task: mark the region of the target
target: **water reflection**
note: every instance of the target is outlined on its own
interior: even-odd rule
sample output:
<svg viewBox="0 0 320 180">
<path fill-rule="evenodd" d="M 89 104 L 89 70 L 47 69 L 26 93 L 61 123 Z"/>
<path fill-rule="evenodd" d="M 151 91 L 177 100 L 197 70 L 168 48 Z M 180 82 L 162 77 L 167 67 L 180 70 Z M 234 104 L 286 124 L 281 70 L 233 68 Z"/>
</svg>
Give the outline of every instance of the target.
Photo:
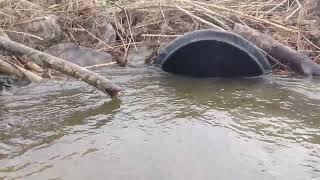
<svg viewBox="0 0 320 180">
<path fill-rule="evenodd" d="M 260 135 L 259 139 L 274 142 L 278 140 L 277 138 L 282 137 L 287 140 L 291 140 L 299 142 L 309 142 L 319 144 L 320 138 L 320 123 L 319 119 L 320 115 L 320 102 L 319 98 L 313 99 L 300 92 L 294 92 L 288 84 L 285 88 L 273 79 L 220 79 L 200 80 L 174 76 L 166 78 L 167 85 L 175 88 L 175 94 L 178 98 L 191 100 L 192 104 L 201 109 L 198 115 L 202 117 L 214 109 L 228 112 L 234 121 L 231 126 L 242 131 L 254 131 L 254 133 Z"/>
<path fill-rule="evenodd" d="M 315 179 L 320 177 L 320 92 L 318 79 L 305 79 L 293 77 L 272 77 L 261 79 L 193 79 L 167 74 L 148 67 L 120 69 L 115 68 L 99 72 L 117 82 L 126 89 L 125 95 L 121 100 L 111 101 L 101 94 L 81 83 L 67 82 L 62 86 L 53 82 L 48 82 L 39 86 L 30 86 L 11 96 L 0 96 L 0 101 L 3 105 L 0 109 L 0 177 L 5 178 L 40 179 L 60 178 L 65 179 L 82 179 L 108 177 L 112 179 L 255 179 Z"/>
<path fill-rule="evenodd" d="M 72 126 L 81 124 L 85 124 L 87 123 L 86 120 L 90 118 L 96 119 L 95 118 L 95 116 L 105 116 L 114 114 L 120 109 L 121 101 L 120 99 L 114 99 L 116 100 L 104 102 L 103 104 L 93 108 L 82 110 L 84 111 L 79 111 L 71 113 L 64 121 L 64 126 Z M 103 120 L 101 121 L 97 121 L 93 128 L 96 129 L 98 129 L 112 119 L 114 117 L 111 117 L 107 118 L 103 118 Z"/>
</svg>

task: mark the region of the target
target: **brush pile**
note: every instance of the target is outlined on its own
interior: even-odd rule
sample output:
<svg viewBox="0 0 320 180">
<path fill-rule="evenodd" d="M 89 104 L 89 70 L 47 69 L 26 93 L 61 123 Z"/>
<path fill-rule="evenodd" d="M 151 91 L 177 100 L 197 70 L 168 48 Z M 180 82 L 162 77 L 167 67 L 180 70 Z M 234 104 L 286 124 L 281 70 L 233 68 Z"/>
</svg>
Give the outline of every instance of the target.
<svg viewBox="0 0 320 180">
<path fill-rule="evenodd" d="M 115 8 L 109 8 L 113 11 L 112 18 L 119 35 L 125 40 L 122 45 L 148 42 L 150 44 L 166 42 L 171 40 L 184 33 L 200 29 L 214 28 L 221 30 L 232 31 L 234 27 L 237 23 L 250 27 L 261 32 L 269 35 L 283 44 L 292 48 L 308 56 L 315 62 L 320 63 L 320 3 L 316 0 L 262 0 L 258 1 L 254 0 L 244 0 L 240 1 L 234 0 L 212 0 L 208 1 L 172 0 L 164 0 L 160 1 L 142 1 L 124 2 L 121 6 L 120 4 Z M 282 66 L 278 63 L 273 63 L 274 70 L 288 70 L 286 66 Z"/>
<path fill-rule="evenodd" d="M 145 46 L 155 51 L 152 55 L 156 54 L 161 47 L 177 37 L 194 30 L 213 28 L 228 31 L 232 31 L 236 23 L 248 26 L 258 31 L 269 35 L 278 41 L 308 56 L 316 63 L 320 63 L 320 2 L 316 0 L 212 0 L 193 1 L 189 0 L 45 0 L 0 0 L 0 24 L 3 36 L 8 35 L 10 39 L 39 50 L 43 50 L 55 44 L 63 42 L 71 42 L 81 46 L 89 47 L 101 51 L 109 52 L 119 64 L 125 66 L 128 62 L 129 49 Z M 0 67 L 4 64 L 11 67 L 6 71 L 0 68 L 1 72 L 13 74 L 19 77 L 24 76 L 20 69 L 25 69 L 39 76 L 43 75 L 45 71 L 27 59 L 13 57 L 2 51 L 0 59 Z M 275 71 L 288 71 L 287 67 L 274 58 L 272 62 Z M 14 73 L 13 69 L 18 67 L 19 72 Z M 146 58 L 146 62 L 150 61 L 151 56 Z"/>
</svg>

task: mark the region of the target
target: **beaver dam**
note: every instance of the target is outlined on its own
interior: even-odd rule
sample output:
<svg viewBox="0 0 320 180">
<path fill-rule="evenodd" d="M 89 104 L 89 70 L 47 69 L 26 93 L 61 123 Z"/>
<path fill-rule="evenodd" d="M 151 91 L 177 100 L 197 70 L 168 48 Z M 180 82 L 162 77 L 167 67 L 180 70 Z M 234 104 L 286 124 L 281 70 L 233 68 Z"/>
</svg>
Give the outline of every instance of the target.
<svg viewBox="0 0 320 180">
<path fill-rule="evenodd" d="M 320 45 L 320 3 L 316 0 L 242 0 L 209 0 L 159 0 L 155 1 L 123 0 L 0 0 L 0 179 L 157 179 L 288 179 L 293 180 L 320 179 Z"/>
</svg>

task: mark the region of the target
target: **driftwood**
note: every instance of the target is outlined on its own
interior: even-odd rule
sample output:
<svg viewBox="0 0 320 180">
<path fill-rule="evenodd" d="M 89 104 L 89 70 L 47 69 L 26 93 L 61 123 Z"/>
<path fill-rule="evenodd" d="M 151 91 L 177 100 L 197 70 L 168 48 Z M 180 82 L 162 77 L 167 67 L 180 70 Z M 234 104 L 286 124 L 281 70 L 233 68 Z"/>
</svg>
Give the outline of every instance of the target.
<svg viewBox="0 0 320 180">
<path fill-rule="evenodd" d="M 24 79 L 26 78 L 32 81 L 33 82 L 40 82 L 42 79 L 42 77 L 37 74 L 32 72 L 38 70 L 43 69 L 34 63 L 30 62 L 28 63 L 22 59 L 21 58 L 17 58 L 18 62 L 19 65 L 16 64 L 16 62 L 10 62 L 10 60 L 6 60 L 0 59 L 0 74 L 2 71 L 2 73 L 15 76 L 19 79 Z M 9 40 L 10 40 L 6 33 L 0 29 L 0 36 Z M 24 65 L 20 63 L 24 63 L 31 71 L 28 70 L 22 67 L 20 67 Z"/>
<path fill-rule="evenodd" d="M 33 82 L 40 82 L 42 79 L 42 77 L 37 74 L 30 71 L 20 66 L 15 64 L 16 63 L 9 63 L 9 61 L 7 60 L 0 59 L 0 73 L 4 73 L 4 74 L 16 76 L 16 78 L 21 79 L 28 79 L 32 81 Z"/>
<path fill-rule="evenodd" d="M 14 65 L 18 70 L 24 74 L 27 78 L 33 82 L 40 82 L 42 81 L 42 77 L 37 74 L 25 69 L 26 68 L 23 68 L 17 65 Z"/>
<path fill-rule="evenodd" d="M 19 57 L 16 59 L 18 59 L 20 63 L 29 69 L 33 72 L 39 73 L 43 73 L 44 71 L 40 66 L 35 63 L 31 62 L 33 61 L 26 60 L 25 58 L 21 58 Z"/>
<path fill-rule="evenodd" d="M 8 74 L 9 75 L 13 75 L 20 79 L 22 79 L 26 76 L 19 70 L 17 70 L 17 68 L 12 64 L 2 59 L 0 59 L 0 73 Z"/>
<path fill-rule="evenodd" d="M 283 64 L 288 65 L 294 72 L 305 75 L 309 75 L 320 76 L 320 66 L 311 60 L 310 58 L 303 54 L 287 46 L 286 46 L 267 35 L 259 32 L 247 26 L 244 26 L 239 24 L 235 24 L 233 31 L 246 39 L 250 41 L 263 50 L 273 57 L 279 60 Z"/>
<path fill-rule="evenodd" d="M 50 55 L 15 42 L 7 38 L 0 36 L 0 50 L 4 50 L 9 52 L 17 56 L 25 56 L 29 58 L 34 62 L 40 65 L 40 66 L 53 69 L 70 76 L 77 79 L 84 81 L 100 90 L 105 93 L 110 95 L 113 98 L 120 96 L 122 93 L 122 88 L 108 80 L 102 76 L 75 64 L 71 63 L 59 58 Z"/>
</svg>

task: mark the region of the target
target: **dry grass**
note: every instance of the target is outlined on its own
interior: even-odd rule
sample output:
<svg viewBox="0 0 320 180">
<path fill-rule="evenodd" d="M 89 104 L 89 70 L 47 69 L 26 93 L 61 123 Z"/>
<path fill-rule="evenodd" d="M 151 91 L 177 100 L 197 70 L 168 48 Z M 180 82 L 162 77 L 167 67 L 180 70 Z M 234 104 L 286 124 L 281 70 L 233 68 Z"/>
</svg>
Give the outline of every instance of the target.
<svg viewBox="0 0 320 180">
<path fill-rule="evenodd" d="M 106 0 L 49 0 L 45 5 L 43 0 L 32 0 L 33 4 L 23 3 L 18 0 L 0 0 L 0 26 L 7 31 L 15 31 L 14 25 L 31 22 L 40 17 L 50 14 L 55 14 L 59 16 L 65 32 L 65 41 L 70 41 L 84 46 L 95 47 L 93 43 L 100 42 L 104 45 L 100 50 L 111 52 L 118 55 L 120 61 L 125 63 L 129 48 L 133 48 L 140 44 L 149 45 L 154 48 L 160 47 L 163 42 L 167 42 L 184 33 L 200 29 L 209 28 L 217 26 L 221 29 L 228 30 L 232 30 L 234 23 L 240 23 L 269 34 L 281 42 L 297 50 L 307 53 L 315 62 L 320 62 L 320 33 L 319 16 L 317 16 L 316 8 L 317 0 L 219 0 L 203 1 L 181 0 L 120 0 L 116 1 Z M 117 42 L 111 44 L 100 39 L 96 36 L 92 29 L 87 28 L 88 22 L 98 25 L 105 21 L 109 21 L 117 31 Z M 1 6 L 1 1 L 9 1 L 6 6 Z M 34 36 L 34 34 L 25 33 L 25 36 Z M 83 38 L 90 37 L 91 41 Z"/>
</svg>

